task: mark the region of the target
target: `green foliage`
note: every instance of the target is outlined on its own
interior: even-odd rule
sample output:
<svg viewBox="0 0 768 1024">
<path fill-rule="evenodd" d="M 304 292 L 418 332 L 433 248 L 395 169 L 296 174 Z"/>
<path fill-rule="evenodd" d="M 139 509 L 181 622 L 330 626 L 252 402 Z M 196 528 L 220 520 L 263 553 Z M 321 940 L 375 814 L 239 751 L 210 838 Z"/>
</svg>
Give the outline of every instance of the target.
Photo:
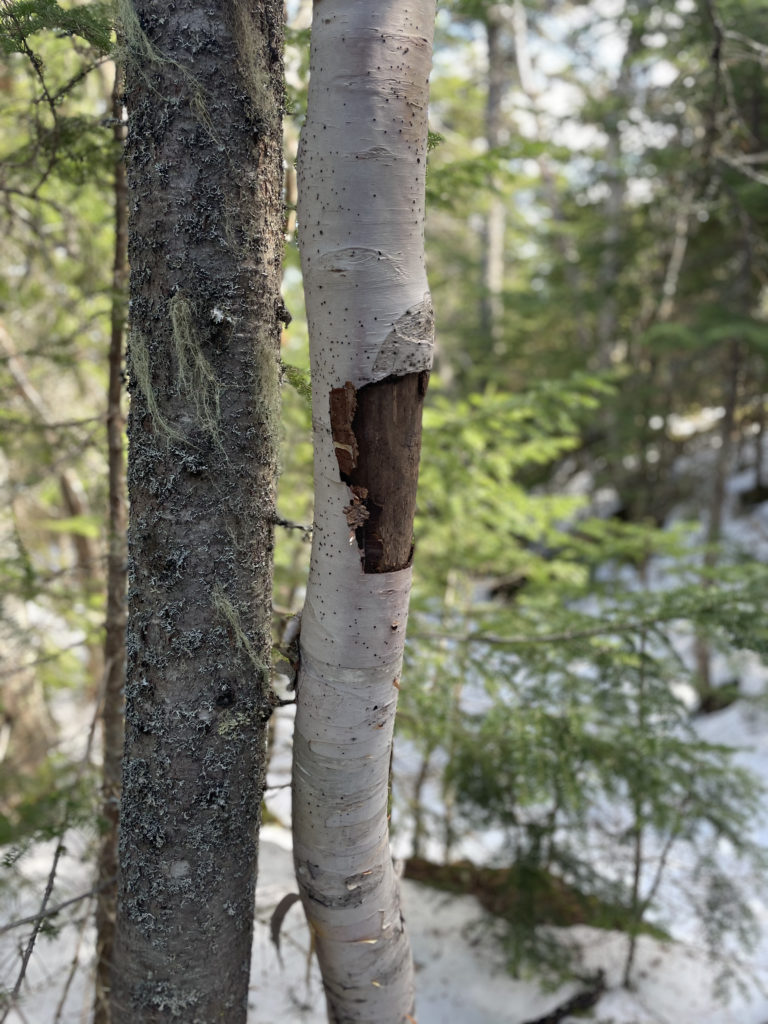
<svg viewBox="0 0 768 1024">
<path fill-rule="evenodd" d="M 4 259 L 0 271 L 0 622 L 1 726 L 4 741 L 0 785 L 0 841 L 6 853 L 0 884 L 18 885 L 25 852 L 71 827 L 95 825 L 96 783 L 93 770 L 62 750 L 49 706 L 52 701 L 92 700 L 99 687 L 104 604 L 102 582 L 106 472 L 103 419 L 113 248 L 111 170 L 116 156 L 111 125 L 105 122 L 110 86 L 98 70 L 112 49 L 112 7 L 99 3 L 61 6 L 50 0 L 4 3 L 0 12 L 0 193 Z"/>
<path fill-rule="evenodd" d="M 0 13 L 0 46 L 5 54 L 15 53 L 28 54 L 30 37 L 49 30 L 59 35 L 80 37 L 105 55 L 112 50 L 112 8 L 110 4 L 93 2 L 68 8 L 62 6 L 54 0 L 6 0 Z"/>
<path fill-rule="evenodd" d="M 545 381 L 518 396 L 489 389 L 458 402 L 447 395 L 433 392 L 425 412 L 421 479 L 416 528 L 421 575 L 441 589 L 449 572 L 471 565 L 473 573 L 520 573 L 551 581 L 562 573 L 568 578 L 575 564 L 558 559 L 542 561 L 540 551 L 564 545 L 567 538 L 558 524 L 575 515 L 583 499 L 548 493 L 527 494 L 523 472 L 549 466 L 578 444 L 578 424 L 597 409 L 601 400 L 611 389 L 597 377 L 580 373 L 567 382 Z"/>
<path fill-rule="evenodd" d="M 425 838 L 440 838 L 448 861 L 468 829 L 492 829 L 505 840 L 499 854 L 510 962 L 519 971 L 532 959 L 563 969 L 563 950 L 541 924 L 589 923 L 661 935 L 655 900 L 675 851 L 684 848 L 694 870 L 686 885 L 713 951 L 726 933 L 751 939 L 748 888 L 764 857 L 748 837 L 763 795 L 726 747 L 703 742 L 690 719 L 692 668 L 680 650 L 697 635 L 730 657 L 749 649 L 768 659 L 765 565 L 720 546 L 701 551 L 687 528 L 654 529 L 690 493 L 692 514 L 714 508 L 695 472 L 681 480 L 679 457 L 706 448 L 712 435 L 695 430 L 690 444 L 674 436 L 669 421 L 725 404 L 735 379 L 734 440 L 746 453 L 765 416 L 768 204 L 760 155 L 767 147 L 762 0 L 724 0 L 716 6 L 725 28 L 718 67 L 706 6 L 680 19 L 671 0 L 622 14 L 630 45 L 620 68 L 593 58 L 607 19 L 587 5 L 527 6 L 537 93 L 522 93 L 509 26 L 501 30 L 508 56 L 501 145 L 488 145 L 483 38 L 491 4 L 483 0 L 454 0 L 440 5 L 428 148 L 429 260 L 441 351 L 425 414 L 411 634 L 402 686 L 400 724 L 438 794 L 431 808 L 396 780 L 395 816 Z M 102 421 L 112 242 L 109 178 L 116 148 L 105 118 L 107 91 L 98 70 L 112 47 L 111 9 L 102 4 L 59 5 L 53 0 L 9 0 L 0 11 L 0 192 L 5 261 L 0 272 L 0 326 L 9 337 L 0 354 L 0 657 L 26 659 L 43 700 L 66 689 L 94 693 L 102 613 L 99 577 L 82 571 L 77 546 L 86 540 L 101 557 L 105 496 Z M 5 773 L 0 788 L 0 841 L 6 845 L 5 878 L 12 877 L 27 846 L 91 815 L 92 779 L 57 754 Z M 286 253 L 285 295 L 294 319 L 284 338 L 280 516 L 305 528 L 312 522 L 310 384 L 296 247 Z M 279 617 L 299 607 L 309 552 L 306 530 L 279 527 L 274 598 Z M 482 308 L 488 220 L 501 202 L 505 225 L 499 320 L 489 332 Z M 201 396 L 200 417 L 215 426 L 216 403 L 179 306 L 174 307 L 181 375 Z M 306 99 L 309 32 L 287 31 L 288 96 L 297 131 Z M 610 486 L 628 522 L 589 514 L 598 487 Z M 74 473 L 86 502 L 80 514 L 66 506 L 64 471 Z M 547 100 L 550 87 L 568 91 L 567 113 L 554 113 Z M 545 75 L 537 57 L 558 51 L 562 72 Z M 741 860 L 738 879 L 723 872 L 723 850 Z"/>
<path fill-rule="evenodd" d="M 308 372 L 296 366 L 289 364 L 283 363 L 282 366 L 284 376 L 287 381 L 295 390 L 300 397 L 311 407 L 311 383 Z"/>
<path fill-rule="evenodd" d="M 764 856 L 748 836 L 764 795 L 754 778 L 735 764 L 733 750 L 699 739 L 684 698 L 693 677 L 677 650 L 682 638 L 701 632 L 723 650 L 768 653 L 762 597 L 768 585 L 768 566 L 744 558 L 702 576 L 701 552 L 692 544 L 690 528 L 662 531 L 641 524 L 586 518 L 579 499 L 527 493 L 518 481 L 533 466 L 552 463 L 576 444 L 581 416 L 591 413 L 611 388 L 585 375 L 566 383 L 547 383 L 514 397 L 495 392 L 456 403 L 437 397 L 425 417 L 425 457 L 417 532 L 419 567 L 404 685 L 401 697 L 401 728 L 420 751 L 424 765 L 439 764 L 443 810 L 428 820 L 420 808 L 420 791 L 409 801 L 417 833 L 443 837 L 447 858 L 466 829 L 500 831 L 512 889 L 521 893 L 514 914 L 504 914 L 511 967 L 517 972 L 532 963 L 558 972 L 567 968 L 568 958 L 538 926 L 547 922 L 554 886 L 571 885 L 591 909 L 584 920 L 637 935 L 655 921 L 655 900 L 673 848 L 685 845 L 701 883 L 691 891 L 713 957 L 726 930 L 745 941 L 755 937 L 748 880 L 764 876 Z M 744 886 L 733 882 L 728 897 L 739 910 L 729 916 L 721 896 L 724 879 L 711 863 L 713 850 L 728 848 L 742 861 Z M 649 588 L 645 580 L 663 567 L 664 586 Z"/>
<path fill-rule="evenodd" d="M 54 755 L 47 759 L 32 773 L 4 775 L 0 787 L 0 847 L 8 848 L 3 866 L 7 869 L 15 867 L 19 859 L 34 841 L 57 839 L 65 828 L 92 825 L 94 820 L 96 781 L 95 772 L 84 773 L 64 757 Z M 5 881 L 0 871 L 0 885 Z"/>
</svg>

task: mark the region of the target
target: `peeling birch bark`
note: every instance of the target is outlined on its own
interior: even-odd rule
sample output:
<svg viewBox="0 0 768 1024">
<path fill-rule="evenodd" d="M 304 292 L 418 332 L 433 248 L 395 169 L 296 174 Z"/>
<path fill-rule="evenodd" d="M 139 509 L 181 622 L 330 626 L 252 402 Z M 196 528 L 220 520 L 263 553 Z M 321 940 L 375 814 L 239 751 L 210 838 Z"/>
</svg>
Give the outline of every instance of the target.
<svg viewBox="0 0 768 1024">
<path fill-rule="evenodd" d="M 299 148 L 299 231 L 310 334 L 315 448 L 315 523 L 309 584 L 302 621 L 293 776 L 294 858 L 302 899 L 316 945 L 332 1024 L 398 1024 L 413 1018 L 413 970 L 389 848 L 387 807 L 389 764 L 411 584 L 412 529 L 421 434 L 421 410 L 432 360 L 434 330 L 423 249 L 428 84 L 435 10 L 434 0 L 372 2 L 368 0 L 324 0 L 314 5 L 308 113 Z"/>
</svg>

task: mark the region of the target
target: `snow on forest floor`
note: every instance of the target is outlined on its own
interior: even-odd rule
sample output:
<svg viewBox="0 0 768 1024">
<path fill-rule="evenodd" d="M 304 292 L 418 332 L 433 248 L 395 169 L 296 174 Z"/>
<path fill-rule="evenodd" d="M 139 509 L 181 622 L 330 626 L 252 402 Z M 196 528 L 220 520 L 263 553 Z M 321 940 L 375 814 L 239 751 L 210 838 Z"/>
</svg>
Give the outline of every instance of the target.
<svg viewBox="0 0 768 1024">
<path fill-rule="evenodd" d="M 545 994 L 534 980 L 513 980 L 506 972 L 493 921 L 481 910 L 473 897 L 454 897 L 406 880 L 403 884 L 404 907 L 412 939 L 416 969 L 419 1024 L 523 1024 L 549 1012 L 577 991 L 573 984 Z M 663 944 L 646 937 L 640 938 L 636 970 L 637 988 L 632 994 L 618 987 L 626 949 L 626 936 L 578 926 L 567 931 L 583 950 L 585 968 L 605 970 L 608 989 L 590 1018 L 603 1024 L 764 1024 L 768 1019 L 768 991 L 763 994 L 752 984 L 750 998 L 739 992 L 727 1005 L 718 1005 L 711 996 L 712 967 L 698 952 L 678 943 Z M 326 1018 L 316 961 L 307 962 L 308 936 L 300 909 L 292 907 L 285 920 L 281 935 L 282 967 L 269 934 L 270 912 L 285 893 L 295 891 L 288 830 L 271 824 L 263 829 L 248 1024 L 324 1024 Z M 7 1018 L 9 1024 L 86 1024 L 89 1014 L 93 932 L 70 925 L 55 938 L 43 937 L 30 965 L 21 1003 Z M 92 869 L 79 858 L 75 835 L 62 871 L 57 900 L 87 888 Z M 14 976 L 18 964 L 17 941 L 26 941 L 26 931 L 19 930 L 16 942 L 3 935 L 0 962 L 5 982 Z M 752 958 L 744 965 L 759 973 L 767 988 L 766 945 L 761 946 L 759 963 Z M 37 853 L 34 865 L 43 877 L 49 868 L 51 848 Z M 80 957 L 62 1007 L 61 1000 L 75 956 Z M 23 903 L 32 910 L 29 898 L 12 900 L 14 917 Z M 3 920 L 8 920 L 8 901 L 4 901 Z"/>
<path fill-rule="evenodd" d="M 606 992 L 587 1018 L 598 1024 L 768 1024 L 768 892 L 756 889 L 750 901 L 762 937 L 751 952 L 723 948 L 720 965 L 708 961 L 694 919 L 679 894 L 692 865 L 682 850 L 671 862 L 660 892 L 656 917 L 676 940 L 665 944 L 645 935 L 638 939 L 633 992 L 620 987 L 628 943 L 626 935 L 580 926 L 561 931 L 559 935 L 578 946 L 585 972 L 605 971 Z M 545 993 L 535 978 L 517 981 L 506 972 L 497 924 L 471 896 L 456 897 L 407 880 L 403 882 L 403 902 L 416 964 L 418 1024 L 526 1024 L 551 1012 L 579 989 L 573 983 Z M 266 805 L 276 822 L 262 828 L 248 1024 L 325 1024 L 325 1009 L 316 962 L 308 959 L 308 933 L 299 905 L 289 909 L 281 930 L 282 965 L 271 940 L 269 923 L 272 911 L 284 894 L 295 891 L 290 844 L 290 741 L 292 708 L 279 713 Z M 57 930 L 40 936 L 16 1007 L 4 1018 L 8 1024 L 89 1024 L 93 957 L 92 901 L 73 903 L 56 920 Z M 739 748 L 738 761 L 768 785 L 768 707 L 743 698 L 721 712 L 699 718 L 694 725 L 703 739 Z M 0 926 L 37 911 L 56 845 L 50 841 L 28 850 L 16 865 L 18 884 L 0 891 Z M 768 502 L 739 516 L 735 496 L 751 484 L 750 472 L 730 475 L 724 534 L 759 556 L 768 558 Z M 93 880 L 93 836 L 72 829 L 68 835 L 50 904 L 54 906 L 89 889 Z M 753 655 L 712 662 L 720 682 L 738 676 L 742 695 L 765 693 L 768 672 Z M 12 989 L 29 934 L 29 925 L 0 935 L 0 986 Z M 731 988 L 727 1002 L 717 1002 L 712 983 L 724 961 L 735 967 L 742 985 Z M 474 834 L 460 853 L 479 861 L 492 855 L 495 836 Z M 752 838 L 768 851 L 768 795 L 763 817 L 752 822 Z M 91 712 L 67 713 L 73 737 L 82 736 L 82 723 Z M 401 745 L 396 756 L 396 770 L 408 774 L 408 749 Z M 738 871 L 724 850 L 724 869 Z M 577 1017 L 565 1017 L 562 1024 L 577 1024 Z"/>
<path fill-rule="evenodd" d="M 515 980 L 506 971 L 496 923 L 471 896 L 456 897 L 407 880 L 403 882 L 403 903 L 416 961 L 418 1024 L 523 1024 L 541 1017 L 572 996 L 579 987 L 572 984 L 544 993 L 535 979 Z M 740 954 L 739 971 L 745 988 L 732 990 L 728 1003 L 718 1003 L 711 992 L 716 968 L 691 941 L 661 943 L 645 935 L 639 940 L 633 993 L 619 987 L 628 943 L 625 935 L 579 926 L 561 933 L 580 948 L 586 971 L 604 970 L 608 989 L 588 1018 L 603 1024 L 768 1024 L 768 892 L 755 892 L 753 906 L 764 936 L 752 954 Z M 315 960 L 308 961 L 308 934 L 299 905 L 288 911 L 281 932 L 282 966 L 270 937 L 270 915 L 282 896 L 295 890 L 288 827 L 269 823 L 262 830 L 248 1024 L 325 1024 L 324 1002 Z M 30 964 L 18 1009 L 10 1011 L 7 1024 L 88 1024 L 94 934 L 89 922 L 91 907 L 85 901 L 60 915 L 70 923 L 53 936 L 42 935 Z M 708 738 L 745 748 L 741 761 L 768 782 L 768 713 L 736 703 L 724 711 L 700 720 L 700 732 Z M 19 862 L 30 884 L 2 894 L 0 924 L 35 912 L 52 859 L 55 844 L 46 842 Z M 52 905 L 89 889 L 92 877 L 88 837 L 74 829 L 67 837 L 67 852 L 60 864 Z M 12 985 L 29 929 L 21 928 L 0 936 L 0 980 Z M 283 719 L 270 784 L 283 785 L 288 767 L 289 720 Z M 288 821 L 289 790 L 275 787 L 267 799 L 271 812 Z M 673 933 L 685 937 L 691 923 L 683 916 L 667 921 Z M 768 839 L 765 822 L 755 822 L 755 838 Z M 564 1017 L 565 1024 L 576 1024 L 576 1017 Z"/>
</svg>

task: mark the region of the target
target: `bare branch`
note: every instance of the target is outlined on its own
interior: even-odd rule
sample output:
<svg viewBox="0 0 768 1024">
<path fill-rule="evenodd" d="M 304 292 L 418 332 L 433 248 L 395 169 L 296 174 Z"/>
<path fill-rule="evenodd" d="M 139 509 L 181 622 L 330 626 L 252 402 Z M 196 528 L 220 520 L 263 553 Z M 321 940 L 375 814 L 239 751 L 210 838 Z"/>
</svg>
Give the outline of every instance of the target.
<svg viewBox="0 0 768 1024">
<path fill-rule="evenodd" d="M 14 920 L 0 927 L 0 935 L 3 935 L 17 928 L 43 921 L 54 917 L 66 908 L 91 897 L 110 885 L 116 880 L 116 876 L 80 894 L 70 898 L 43 912 Z"/>
<path fill-rule="evenodd" d="M 564 642 L 601 636 L 610 636 L 617 633 L 628 633 L 639 632 L 651 628 L 657 624 L 658 619 L 649 619 L 614 623 L 608 622 L 598 626 L 556 633 L 503 636 L 491 633 L 473 632 L 460 634 L 434 630 L 424 630 L 409 634 L 412 639 L 444 639 L 453 640 L 459 643 L 482 643 L 503 646 L 523 646 Z"/>
<path fill-rule="evenodd" d="M 23 953 L 21 966 L 14 985 L 0 1021 L 0 1024 L 4 1023 L 17 1002 L 26 973 L 43 921 L 51 915 L 47 913 L 49 900 L 53 890 L 59 862 L 65 851 L 65 833 L 67 824 L 65 815 L 60 833 L 39 911 L 35 916 L 33 928 Z M 99 690 L 99 695 L 89 729 L 83 754 L 79 764 L 74 783 L 78 784 L 90 762 L 97 722 L 99 721 L 106 677 L 110 667 L 107 663 Z"/>
<path fill-rule="evenodd" d="M 768 59 L 768 46 L 737 31 L 733 30 L 726 30 L 724 33 L 725 38 L 729 40 L 739 42 L 755 52 L 758 56 Z"/>
<path fill-rule="evenodd" d="M 722 152 L 715 154 L 720 161 L 733 168 L 752 180 L 764 185 L 768 185 L 768 174 L 762 173 L 751 168 L 747 161 L 742 158 L 735 159 Z"/>
<path fill-rule="evenodd" d="M 307 536 L 311 535 L 313 531 L 313 526 L 311 525 L 301 524 L 291 521 L 279 516 L 275 513 L 271 518 L 271 522 L 275 525 L 288 529 L 300 530 Z"/>
</svg>

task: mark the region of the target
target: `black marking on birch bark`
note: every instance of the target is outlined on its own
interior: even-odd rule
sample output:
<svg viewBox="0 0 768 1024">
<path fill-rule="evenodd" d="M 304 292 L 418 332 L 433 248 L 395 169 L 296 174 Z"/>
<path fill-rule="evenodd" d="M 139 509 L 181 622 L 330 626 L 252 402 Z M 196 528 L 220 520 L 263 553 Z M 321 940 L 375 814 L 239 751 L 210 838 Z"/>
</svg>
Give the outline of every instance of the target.
<svg viewBox="0 0 768 1024">
<path fill-rule="evenodd" d="M 352 496 L 350 504 L 344 511 L 361 553 L 361 561 L 364 573 L 380 573 L 402 570 L 410 565 L 413 553 L 413 531 L 421 440 L 421 425 L 423 402 L 429 379 L 429 370 L 422 370 L 402 376 L 391 376 L 356 390 L 350 382 L 331 390 L 329 400 L 332 435 L 341 478 L 350 488 Z"/>
<path fill-rule="evenodd" d="M 305 895 L 309 901 L 327 909 L 341 909 L 362 906 L 366 893 L 363 889 L 342 893 L 330 893 L 321 888 L 316 888 L 305 883 Z"/>
</svg>

